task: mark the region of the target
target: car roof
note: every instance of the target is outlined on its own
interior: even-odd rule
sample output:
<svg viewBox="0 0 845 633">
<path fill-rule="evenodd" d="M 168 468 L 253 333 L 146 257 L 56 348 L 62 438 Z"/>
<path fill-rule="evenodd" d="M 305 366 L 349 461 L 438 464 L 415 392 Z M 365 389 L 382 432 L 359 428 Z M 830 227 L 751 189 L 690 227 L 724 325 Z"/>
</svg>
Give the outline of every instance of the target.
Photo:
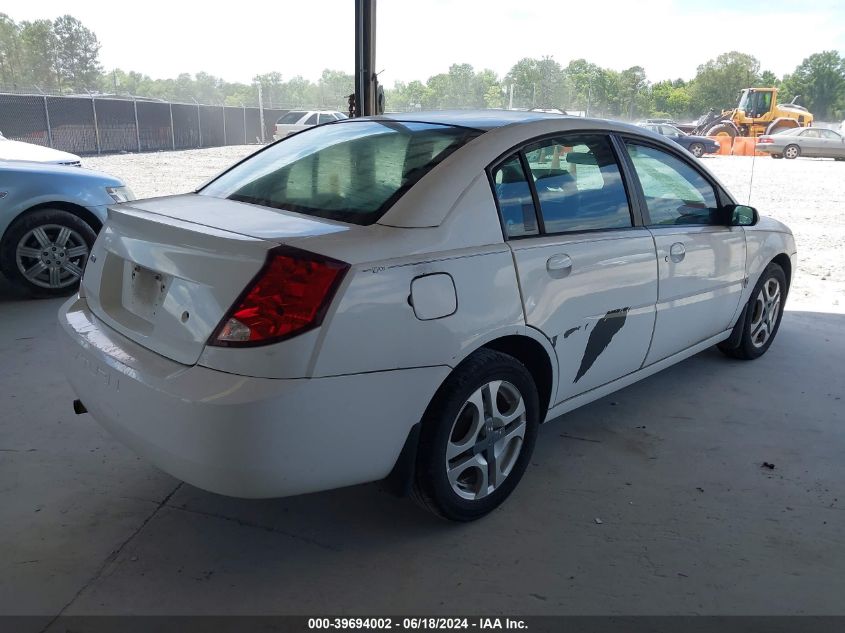
<svg viewBox="0 0 845 633">
<path fill-rule="evenodd" d="M 363 117 L 363 119 L 378 120 L 388 119 L 403 122 L 419 122 L 452 125 L 487 130 L 517 123 L 522 123 L 546 119 L 579 118 L 561 114 L 531 111 L 501 110 L 491 109 L 489 110 L 455 110 L 429 111 L 402 113 L 389 113 L 372 117 Z"/>
</svg>

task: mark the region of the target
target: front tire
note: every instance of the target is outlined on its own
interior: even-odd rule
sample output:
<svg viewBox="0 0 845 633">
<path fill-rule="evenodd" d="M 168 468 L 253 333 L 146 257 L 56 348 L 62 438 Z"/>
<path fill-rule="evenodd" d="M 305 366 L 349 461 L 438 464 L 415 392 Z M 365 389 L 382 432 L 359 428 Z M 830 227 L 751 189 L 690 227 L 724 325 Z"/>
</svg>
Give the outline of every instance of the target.
<svg viewBox="0 0 845 633">
<path fill-rule="evenodd" d="M 11 282 L 37 296 L 64 296 L 73 293 L 77 288 L 96 236 L 94 230 L 81 218 L 67 211 L 54 209 L 41 209 L 22 216 L 15 220 L 7 230 L 0 244 L 0 268 Z"/>
<path fill-rule="evenodd" d="M 742 322 L 735 327 L 742 327 L 742 334 L 737 345 L 733 348 L 725 342 L 718 344 L 719 349 L 728 356 L 743 360 L 753 360 L 760 357 L 768 350 L 778 331 L 782 317 L 788 288 L 784 271 L 778 264 L 770 263 L 764 271 L 752 292 Z"/>
<path fill-rule="evenodd" d="M 724 124 L 716 124 L 709 129 L 706 133 L 705 136 L 729 137 L 732 139 L 736 137 L 737 135 L 736 129 L 730 125 Z"/>
<path fill-rule="evenodd" d="M 691 143 L 689 150 L 696 158 L 701 158 L 705 153 L 705 146 L 701 143 Z"/>
<path fill-rule="evenodd" d="M 479 519 L 500 505 L 511 493 L 519 482 L 529 462 L 534 446 L 540 419 L 539 397 L 532 376 L 523 364 L 510 355 L 482 348 L 457 367 L 438 391 L 423 418 L 412 496 L 423 507 L 446 519 L 463 522 Z"/>
<path fill-rule="evenodd" d="M 800 146 L 793 144 L 787 146 L 784 150 L 783 154 L 784 158 L 789 159 L 794 159 L 798 158 L 801 154 Z"/>
</svg>

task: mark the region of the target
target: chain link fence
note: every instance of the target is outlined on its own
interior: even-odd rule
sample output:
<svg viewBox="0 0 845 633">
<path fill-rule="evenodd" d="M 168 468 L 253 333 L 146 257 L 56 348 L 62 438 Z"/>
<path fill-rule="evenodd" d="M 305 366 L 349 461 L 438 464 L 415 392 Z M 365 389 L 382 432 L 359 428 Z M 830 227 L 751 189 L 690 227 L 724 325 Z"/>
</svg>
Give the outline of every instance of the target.
<svg viewBox="0 0 845 633">
<path fill-rule="evenodd" d="M 272 139 L 276 120 L 286 113 L 287 109 L 174 103 L 152 100 L 115 97 L 83 96 L 64 96 L 0 93 L 0 131 L 6 138 L 45 146 L 81 155 L 121 152 L 139 152 L 173 150 L 261 143 Z M 262 113 L 263 109 L 264 130 L 261 129 Z"/>
</svg>

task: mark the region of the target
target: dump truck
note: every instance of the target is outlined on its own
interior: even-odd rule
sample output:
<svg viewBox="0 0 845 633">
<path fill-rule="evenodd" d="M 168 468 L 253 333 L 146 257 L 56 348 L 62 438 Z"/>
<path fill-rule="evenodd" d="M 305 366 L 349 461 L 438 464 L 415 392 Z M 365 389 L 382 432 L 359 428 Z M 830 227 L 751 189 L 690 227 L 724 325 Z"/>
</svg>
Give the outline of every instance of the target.
<svg viewBox="0 0 845 633">
<path fill-rule="evenodd" d="M 697 135 L 739 137 L 755 137 L 767 134 L 772 134 L 788 129 L 812 125 L 814 117 L 806 108 L 796 103 L 798 95 L 790 103 L 778 104 L 778 89 L 773 87 L 747 88 L 741 91 L 736 108 L 720 112 L 712 109 L 697 122 L 691 133 Z"/>
</svg>

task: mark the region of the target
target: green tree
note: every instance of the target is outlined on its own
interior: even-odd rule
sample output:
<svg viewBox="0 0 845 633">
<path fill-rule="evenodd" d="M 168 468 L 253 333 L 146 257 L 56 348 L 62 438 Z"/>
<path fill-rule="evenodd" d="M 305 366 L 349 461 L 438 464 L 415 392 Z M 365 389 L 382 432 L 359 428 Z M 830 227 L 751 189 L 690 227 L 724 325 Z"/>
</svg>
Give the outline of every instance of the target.
<svg viewBox="0 0 845 633">
<path fill-rule="evenodd" d="M 37 86 L 43 89 L 58 89 L 60 85 L 57 69 L 57 57 L 58 41 L 53 30 L 53 23 L 49 20 L 38 20 L 31 22 L 22 22 L 20 30 L 21 56 L 21 81 L 26 85 Z"/>
<path fill-rule="evenodd" d="M 738 94 L 741 90 L 758 84 L 760 80 L 760 63 L 754 56 L 735 51 L 718 55 L 715 60 L 711 60 L 698 67 L 692 90 L 692 107 L 703 113 L 711 108 L 726 109 L 736 106 Z"/>
<path fill-rule="evenodd" d="M 98 59 L 100 44 L 95 34 L 77 19 L 69 15 L 64 15 L 54 20 L 52 27 L 55 40 L 55 67 L 60 87 L 69 87 L 79 91 L 98 85 L 102 69 Z"/>
<path fill-rule="evenodd" d="M 841 117 L 845 106 L 845 59 L 836 51 L 830 50 L 814 54 L 805 59 L 784 81 L 789 95 L 801 95 L 803 102 L 819 120 L 829 120 Z"/>
<path fill-rule="evenodd" d="M 317 85 L 319 90 L 321 107 L 343 111 L 348 110 L 348 96 L 354 92 L 354 79 L 353 75 L 342 71 L 325 69 L 322 73 Z"/>
<path fill-rule="evenodd" d="M 22 78 L 20 30 L 17 24 L 4 13 L 0 13 L 0 84 L 16 86 Z"/>
</svg>

